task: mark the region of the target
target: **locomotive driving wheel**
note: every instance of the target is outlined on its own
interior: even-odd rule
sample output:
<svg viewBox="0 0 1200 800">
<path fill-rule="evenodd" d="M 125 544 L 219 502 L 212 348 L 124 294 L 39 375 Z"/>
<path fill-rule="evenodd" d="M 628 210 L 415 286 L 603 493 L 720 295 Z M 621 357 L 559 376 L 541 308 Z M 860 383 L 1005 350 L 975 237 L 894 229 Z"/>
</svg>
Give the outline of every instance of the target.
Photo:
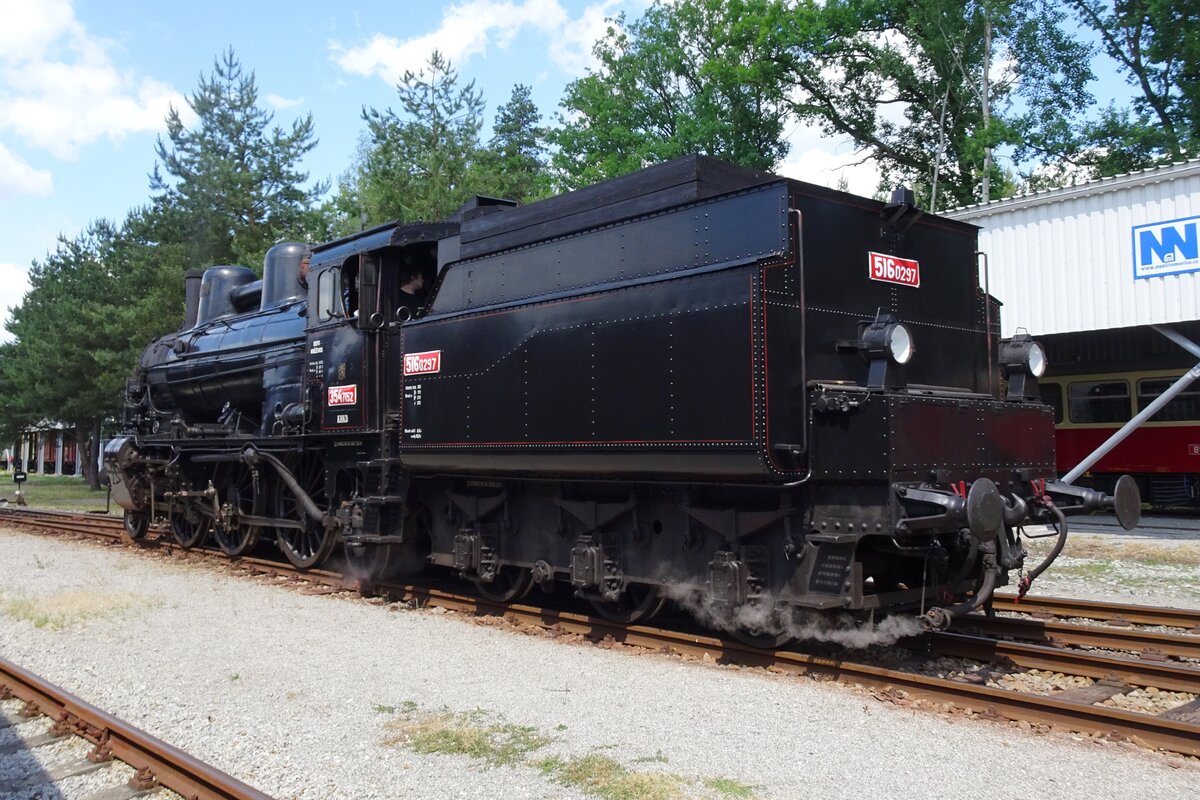
<svg viewBox="0 0 1200 800">
<path fill-rule="evenodd" d="M 497 603 L 509 603 L 518 601 L 528 595 L 533 586 L 532 573 L 530 569 L 510 566 L 504 566 L 499 568 L 494 578 L 490 581 L 485 581 L 478 576 L 474 580 L 477 590 L 485 599 Z"/>
<path fill-rule="evenodd" d="M 173 536 L 180 547 L 186 550 L 200 545 L 206 539 L 211 527 L 211 518 L 203 513 L 193 503 L 186 503 L 181 507 L 173 510 L 170 516 L 170 524 Z"/>
<path fill-rule="evenodd" d="M 657 615 L 665 606 L 666 598 L 657 586 L 651 584 L 631 583 L 624 588 L 617 601 L 590 600 L 593 609 L 604 619 L 619 624 L 628 625 L 648 621 Z"/>
<path fill-rule="evenodd" d="M 273 504 L 273 516 L 302 523 L 303 528 L 285 527 L 275 527 L 276 543 L 283 554 L 292 565 L 299 569 L 310 569 L 324 561 L 332 551 L 337 541 L 336 529 L 326 527 L 310 517 L 292 491 L 282 480 L 276 479 L 274 483 Z M 326 507 L 325 472 L 323 463 L 319 457 L 310 457 L 289 465 L 299 485 L 320 508 Z"/>
<path fill-rule="evenodd" d="M 245 554 L 256 544 L 261 528 L 241 521 L 242 515 L 260 515 L 264 504 L 263 479 L 261 473 L 257 478 L 249 467 L 241 463 L 219 466 L 214 483 L 217 488 L 217 499 L 223 516 L 212 529 L 219 548 L 230 557 L 237 557 Z"/>
</svg>

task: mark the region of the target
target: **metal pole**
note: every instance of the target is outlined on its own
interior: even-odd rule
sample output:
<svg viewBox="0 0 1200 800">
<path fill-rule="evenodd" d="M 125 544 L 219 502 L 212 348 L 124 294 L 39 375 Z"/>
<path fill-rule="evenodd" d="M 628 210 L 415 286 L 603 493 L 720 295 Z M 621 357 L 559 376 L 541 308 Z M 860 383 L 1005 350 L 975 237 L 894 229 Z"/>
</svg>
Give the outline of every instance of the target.
<svg viewBox="0 0 1200 800">
<path fill-rule="evenodd" d="M 1200 358 L 1200 346 L 1173 330 L 1164 326 L 1156 326 L 1151 326 L 1154 330 L 1172 341 L 1189 352 L 1195 357 Z"/>
<path fill-rule="evenodd" d="M 1071 484 L 1128 436 L 1132 432 L 1185 389 L 1195 380 L 1200 377 L 1200 362 L 1180 378 L 1170 387 L 1108 439 L 1098 448 L 1062 478 L 1065 483 Z"/>
</svg>

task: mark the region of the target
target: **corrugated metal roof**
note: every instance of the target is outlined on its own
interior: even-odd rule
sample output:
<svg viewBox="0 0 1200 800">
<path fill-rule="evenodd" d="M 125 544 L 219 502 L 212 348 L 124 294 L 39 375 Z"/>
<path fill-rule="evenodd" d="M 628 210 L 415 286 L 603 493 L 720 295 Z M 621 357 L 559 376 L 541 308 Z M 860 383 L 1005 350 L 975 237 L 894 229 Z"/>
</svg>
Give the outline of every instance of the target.
<svg viewBox="0 0 1200 800">
<path fill-rule="evenodd" d="M 1167 181 L 1200 174 L 1200 158 L 1098 179 L 1070 186 L 1031 192 L 1009 198 L 998 199 L 989 202 L 960 207 L 940 213 L 945 216 L 962 220 L 974 219 L 991 214 L 1044 203 L 1053 203 L 1072 198 L 1100 194 L 1152 182 Z"/>
<path fill-rule="evenodd" d="M 980 248 L 989 255 L 991 293 L 1004 303 L 1002 324 L 1004 335 L 1011 335 L 1019 325 L 1039 335 L 1172 323 L 1200 319 L 1200 259 L 1195 258 L 1200 239 L 1200 159 L 958 210 L 945 215 L 981 225 Z"/>
</svg>

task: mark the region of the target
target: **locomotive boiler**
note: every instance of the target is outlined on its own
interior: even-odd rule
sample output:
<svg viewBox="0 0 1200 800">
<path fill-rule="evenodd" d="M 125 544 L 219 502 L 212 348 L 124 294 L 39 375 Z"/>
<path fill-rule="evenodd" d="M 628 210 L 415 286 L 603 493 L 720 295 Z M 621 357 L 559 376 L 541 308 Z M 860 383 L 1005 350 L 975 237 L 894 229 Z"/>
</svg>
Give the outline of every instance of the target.
<svg viewBox="0 0 1200 800">
<path fill-rule="evenodd" d="M 798 613 L 920 613 L 935 627 L 983 604 L 1018 572 L 1022 594 L 1063 546 L 1069 515 L 1114 507 L 1123 524 L 1135 524 L 1141 501 L 1127 479 L 1110 495 L 1056 482 L 1052 412 L 1040 402 L 1041 347 L 1026 335 L 999 340 L 999 304 L 978 285 L 976 227 L 921 212 L 903 189 L 886 204 L 693 155 L 525 207 L 479 196 L 444 223 L 386 225 L 313 248 L 285 243 L 269 252 L 261 282 L 243 267 L 214 267 L 191 281 L 185 327 L 151 344 L 126 388 L 126 434 L 106 448 L 107 467 L 131 536 L 165 525 L 185 548 L 212 539 L 232 557 L 268 540 L 301 569 L 321 564 L 340 545 L 348 567 L 373 579 L 432 564 L 458 572 L 492 600 L 512 602 L 534 589 L 568 588 L 608 618 L 647 620 L 671 597 L 719 610 L 739 636 L 761 645 L 788 639 Z M 1042 564 L 1027 564 L 1021 533 L 1029 525 L 1057 527 L 1058 545 Z M 430 289 L 417 304 L 403 294 L 422 284 Z"/>
</svg>

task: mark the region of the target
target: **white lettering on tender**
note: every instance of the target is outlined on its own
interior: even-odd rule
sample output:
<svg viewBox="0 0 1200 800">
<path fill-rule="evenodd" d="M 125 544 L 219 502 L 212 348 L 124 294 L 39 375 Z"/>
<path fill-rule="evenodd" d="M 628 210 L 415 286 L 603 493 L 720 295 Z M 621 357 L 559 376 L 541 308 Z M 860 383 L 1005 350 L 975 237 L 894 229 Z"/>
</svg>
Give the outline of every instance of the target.
<svg viewBox="0 0 1200 800">
<path fill-rule="evenodd" d="M 881 253 L 869 252 L 869 277 L 873 280 L 894 283 L 914 287 L 920 287 L 919 262 L 915 260 L 905 259 Z"/>
<path fill-rule="evenodd" d="M 441 350 L 416 353 L 409 353 L 404 356 L 404 375 L 436 373 L 440 372 L 440 364 Z"/>
</svg>

